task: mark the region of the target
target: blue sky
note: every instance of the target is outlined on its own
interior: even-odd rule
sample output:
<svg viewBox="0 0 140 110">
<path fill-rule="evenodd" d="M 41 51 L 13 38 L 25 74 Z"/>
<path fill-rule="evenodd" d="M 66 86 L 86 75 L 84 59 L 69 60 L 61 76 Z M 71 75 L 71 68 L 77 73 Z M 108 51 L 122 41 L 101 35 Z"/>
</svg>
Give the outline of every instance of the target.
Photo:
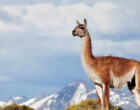
<svg viewBox="0 0 140 110">
<path fill-rule="evenodd" d="M 0 1 L 0 100 L 6 99 L 10 96 L 24 95 L 27 97 L 33 97 L 41 93 L 52 94 L 57 92 L 65 86 L 75 80 L 79 79 L 83 79 L 93 85 L 89 80 L 81 65 L 80 54 L 81 46 L 81 42 L 79 37 L 74 37 L 70 34 L 76 25 L 76 18 L 82 23 L 84 18 L 87 18 L 88 27 L 92 40 L 93 54 L 96 56 L 105 56 L 109 55 L 128 58 L 133 59 L 140 61 L 140 6 L 139 8 L 140 0 L 133 0 L 133 2 L 130 0 L 113 0 L 109 1 L 105 0 L 83 0 L 81 3 L 81 0 L 73 1 L 75 0 L 59 0 L 61 1 L 53 0 L 6 0 L 4 1 Z M 128 90 L 126 89 L 123 91 L 128 92 Z"/>
</svg>

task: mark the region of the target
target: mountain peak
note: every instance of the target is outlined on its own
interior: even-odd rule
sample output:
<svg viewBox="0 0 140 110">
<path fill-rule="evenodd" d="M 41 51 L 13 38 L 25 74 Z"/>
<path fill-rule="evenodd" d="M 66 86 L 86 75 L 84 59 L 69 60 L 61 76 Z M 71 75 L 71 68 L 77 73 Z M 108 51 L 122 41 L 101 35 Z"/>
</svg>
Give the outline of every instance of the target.
<svg viewBox="0 0 140 110">
<path fill-rule="evenodd" d="M 81 79 L 77 79 L 79 80 L 76 80 L 69 84 L 76 84 L 83 83 L 87 83 L 88 85 L 88 83 Z"/>
<path fill-rule="evenodd" d="M 79 80 L 76 80 L 69 84 L 57 93 L 64 92 L 75 92 L 79 85 L 82 84 L 84 85 L 87 91 L 88 92 L 94 90 L 92 89 L 96 89 L 88 83 L 81 79 L 77 79 Z"/>
<path fill-rule="evenodd" d="M 85 84 L 86 82 L 83 80 L 81 79 L 77 79 L 79 80 L 76 80 L 69 84 L 69 86 L 74 85 L 80 84 L 81 83 Z"/>
</svg>

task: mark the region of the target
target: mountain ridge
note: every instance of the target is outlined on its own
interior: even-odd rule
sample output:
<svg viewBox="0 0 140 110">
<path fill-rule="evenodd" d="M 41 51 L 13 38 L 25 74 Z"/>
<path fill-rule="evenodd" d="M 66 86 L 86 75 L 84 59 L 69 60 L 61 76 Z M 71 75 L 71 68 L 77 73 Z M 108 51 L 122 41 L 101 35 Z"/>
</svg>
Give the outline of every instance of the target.
<svg viewBox="0 0 140 110">
<path fill-rule="evenodd" d="M 29 99 L 24 96 L 22 97 L 23 96 L 12 97 L 4 101 L 0 101 L 0 106 L 4 107 L 5 106 L 9 104 L 16 103 L 22 105 L 26 105 L 31 107 L 35 109 L 36 110 L 63 110 L 68 106 L 72 104 L 76 104 L 80 102 L 82 100 L 84 100 L 88 98 L 95 99 L 97 98 L 96 91 L 94 87 L 83 80 L 82 79 L 78 79 L 69 84 L 63 88 L 55 94 L 49 95 L 49 96 L 45 94 L 41 94 L 35 97 Z M 114 103 L 113 104 L 124 108 L 125 109 L 138 109 L 137 105 L 132 94 L 130 93 L 117 92 L 110 89 L 110 101 Z M 16 98 L 16 102 L 15 100 Z"/>
</svg>

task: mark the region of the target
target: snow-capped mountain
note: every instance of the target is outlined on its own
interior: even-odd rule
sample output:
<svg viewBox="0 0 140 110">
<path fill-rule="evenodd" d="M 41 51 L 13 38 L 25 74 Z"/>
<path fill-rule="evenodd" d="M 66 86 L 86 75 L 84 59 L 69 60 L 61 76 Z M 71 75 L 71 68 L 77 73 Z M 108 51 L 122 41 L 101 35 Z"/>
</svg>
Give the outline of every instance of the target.
<svg viewBox="0 0 140 110">
<path fill-rule="evenodd" d="M 0 106 L 3 107 L 7 105 L 16 104 L 14 103 L 19 104 L 20 104 L 27 101 L 29 99 L 24 96 L 11 96 L 13 97 L 9 97 L 8 99 L 1 101 L 0 102 Z"/>
<path fill-rule="evenodd" d="M 29 106 L 33 106 L 33 109 L 34 108 L 39 104 L 35 104 L 40 101 L 46 97 L 49 97 L 45 94 L 41 94 L 39 95 L 34 98 L 29 99 L 29 100 L 19 104 L 21 105 L 25 105 Z M 35 106 L 32 105 L 37 105 Z"/>
<path fill-rule="evenodd" d="M 57 93 L 53 95 L 49 96 L 48 100 L 46 96 L 46 101 L 44 101 L 44 103 L 37 109 L 40 110 L 65 110 L 63 109 L 70 105 L 74 103 L 78 103 L 82 100 L 86 99 L 87 98 L 97 98 L 95 89 L 90 85 L 84 81 L 82 80 L 79 80 L 75 81 L 71 83 L 65 87 Z"/>
<path fill-rule="evenodd" d="M 36 110 L 63 110 L 68 106 L 74 103 L 76 104 L 80 102 L 82 100 L 86 100 L 84 99 L 90 98 L 94 99 L 97 98 L 96 91 L 94 87 L 82 80 L 76 80 L 65 87 L 57 93 L 52 95 L 48 96 L 44 94 L 38 95 L 38 96 L 34 98 L 28 99 L 27 98 L 23 96 L 17 97 L 12 97 L 4 101 L 0 101 L 0 106 L 4 106 L 15 103 L 22 105 L 27 105 L 35 109 Z M 110 90 L 110 101 L 114 103 L 115 105 L 123 107 L 125 109 L 132 109 L 130 110 L 138 109 L 137 105 L 132 94 L 130 93 L 114 92 L 116 91 Z"/>
</svg>

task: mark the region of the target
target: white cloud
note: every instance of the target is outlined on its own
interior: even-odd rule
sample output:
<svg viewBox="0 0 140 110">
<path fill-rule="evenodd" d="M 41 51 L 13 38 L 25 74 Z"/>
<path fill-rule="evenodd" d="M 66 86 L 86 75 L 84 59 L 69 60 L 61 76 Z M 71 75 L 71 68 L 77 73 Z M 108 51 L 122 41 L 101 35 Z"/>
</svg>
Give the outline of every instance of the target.
<svg viewBox="0 0 140 110">
<path fill-rule="evenodd" d="M 24 6 L 17 6 L 8 5 L 4 6 L 1 6 L 1 9 L 9 13 L 11 17 L 14 17 L 12 18 L 19 16 L 20 17 L 24 12 Z"/>
<path fill-rule="evenodd" d="M 138 55 L 140 54 L 139 47 L 140 41 L 133 40 L 131 41 L 119 41 L 117 42 L 109 40 L 95 40 L 91 41 L 93 42 L 93 53 L 97 54 L 95 55 L 99 55 L 106 56 L 104 55 L 108 56 L 106 55 L 120 56 L 122 57 L 130 55 Z"/>
<path fill-rule="evenodd" d="M 64 36 L 69 35 L 69 33 L 75 24 L 75 18 L 79 19 L 83 21 L 83 17 L 88 19 L 89 27 L 93 28 L 94 32 L 97 33 L 110 34 L 114 34 L 118 33 L 122 31 L 132 29 L 130 30 L 138 29 L 139 25 L 138 21 L 136 20 L 135 22 L 135 18 L 137 14 L 137 13 L 127 8 L 122 5 L 116 4 L 112 2 L 105 2 L 101 1 L 103 2 L 98 2 L 96 3 L 91 7 L 82 3 L 69 6 L 60 6 L 56 7 L 52 4 L 51 3 L 41 4 L 30 5 L 12 6 L 3 6 L 2 8 L 3 10 L 8 12 L 13 18 L 20 17 L 22 21 L 20 21 L 24 23 L 28 26 L 32 25 L 37 28 L 36 31 L 38 31 L 40 35 L 55 36 L 56 33 L 58 37 L 59 36 Z"/>
<path fill-rule="evenodd" d="M 0 31 L 8 32 L 11 31 L 24 31 L 27 35 L 24 39 L 19 37 L 12 37 L 18 41 L 10 44 L 5 48 L 1 48 L 0 50 L 3 54 L 1 56 L 7 57 L 9 51 L 13 56 L 26 54 L 35 55 L 52 55 L 52 54 L 65 52 L 70 54 L 71 52 L 75 52 L 75 53 L 79 52 L 80 48 L 80 42 L 76 39 L 72 38 L 71 32 L 76 25 L 75 20 L 77 19 L 83 22 L 83 18 L 87 18 L 88 22 L 88 28 L 91 34 L 94 38 L 98 38 L 95 35 L 99 36 L 104 35 L 110 35 L 110 34 L 114 35 L 124 33 L 122 32 L 128 33 L 131 31 L 139 32 L 139 22 L 137 13 L 127 8 L 122 5 L 107 1 L 108 2 L 102 1 L 96 3 L 91 7 L 83 3 L 67 6 L 59 6 L 57 7 L 50 3 L 42 4 L 27 5 L 13 6 L 2 6 L 2 9 L 8 13 L 14 20 L 18 19 L 18 23 L 14 22 L 6 24 L 6 22 L 0 22 L 1 26 L 0 27 Z M 128 47 L 132 44 L 130 40 L 123 42 L 120 37 L 120 41 L 118 42 L 100 39 L 96 40 L 93 40 L 94 47 L 98 54 L 115 53 L 120 45 L 123 47 L 125 52 L 119 54 L 123 55 L 127 53 L 128 54 L 132 54 L 128 52 L 127 46 Z M 132 45 L 129 49 L 134 52 L 135 55 L 140 51 L 134 51 L 135 46 L 137 49 L 139 44 L 134 41 L 134 45 Z M 103 47 L 107 47 L 108 51 L 104 51 Z M 42 38 L 38 36 L 44 36 L 47 38 Z M 37 33 L 38 37 L 34 37 Z M 17 24 L 21 24 L 18 27 Z M 28 36 L 29 31 L 30 33 Z M 124 36 L 119 35 L 122 37 Z"/>
<path fill-rule="evenodd" d="M 14 24 L 10 23 L 5 23 L 4 21 L 0 21 L 0 32 L 23 32 L 23 28 Z"/>
</svg>

